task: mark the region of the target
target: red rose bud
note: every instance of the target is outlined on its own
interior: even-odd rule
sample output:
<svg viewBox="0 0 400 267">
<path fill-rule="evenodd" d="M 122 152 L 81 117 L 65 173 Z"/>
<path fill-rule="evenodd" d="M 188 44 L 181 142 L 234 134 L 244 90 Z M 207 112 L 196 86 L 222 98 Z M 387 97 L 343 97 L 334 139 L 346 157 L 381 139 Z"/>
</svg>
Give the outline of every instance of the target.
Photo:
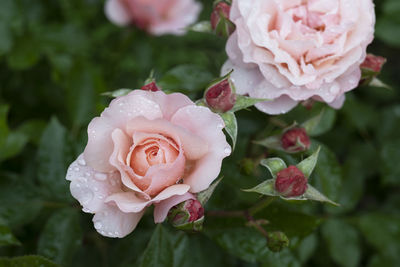
<svg viewBox="0 0 400 267">
<path fill-rule="evenodd" d="M 287 236 L 282 232 L 277 231 L 275 232 L 269 232 L 267 235 L 267 245 L 270 250 L 274 252 L 278 252 L 285 248 L 289 246 L 289 240 Z"/>
<path fill-rule="evenodd" d="M 156 84 L 154 81 L 151 82 L 141 87 L 142 90 L 155 92 L 157 91 L 161 91 L 161 90 Z"/>
<path fill-rule="evenodd" d="M 189 199 L 177 205 L 170 210 L 168 214 L 168 221 L 175 227 L 182 230 L 200 231 L 202 229 L 202 225 L 204 218 L 204 209 L 199 201 L 194 199 Z"/>
<path fill-rule="evenodd" d="M 289 166 L 288 168 L 284 169 L 277 173 L 275 184 L 275 190 L 280 194 L 285 197 L 295 197 L 303 195 L 307 189 L 307 179 L 303 173 L 295 166 Z"/>
<path fill-rule="evenodd" d="M 213 12 L 211 14 L 211 19 L 210 17 L 211 25 L 212 29 L 216 31 L 217 35 L 221 36 L 225 36 L 227 37 L 235 30 L 235 26 L 234 25 L 229 19 L 229 17 L 231 6 L 224 2 L 219 2 L 214 8 Z"/>
<path fill-rule="evenodd" d="M 284 150 L 291 152 L 296 152 L 303 151 L 309 149 L 311 143 L 309 138 L 304 128 L 296 127 L 298 128 L 293 128 L 288 130 L 284 132 L 281 138 L 281 144 Z"/>
<path fill-rule="evenodd" d="M 216 111 L 221 112 L 226 112 L 230 110 L 234 107 L 236 100 L 236 96 L 232 88 L 229 78 L 227 78 L 215 84 L 208 88 L 205 95 L 205 99 L 208 106 Z"/>
<path fill-rule="evenodd" d="M 386 58 L 380 56 L 376 56 L 372 54 L 367 54 L 367 56 L 365 60 L 361 65 L 360 68 L 370 70 L 378 74 L 380 73 L 383 66 L 386 62 Z"/>
</svg>

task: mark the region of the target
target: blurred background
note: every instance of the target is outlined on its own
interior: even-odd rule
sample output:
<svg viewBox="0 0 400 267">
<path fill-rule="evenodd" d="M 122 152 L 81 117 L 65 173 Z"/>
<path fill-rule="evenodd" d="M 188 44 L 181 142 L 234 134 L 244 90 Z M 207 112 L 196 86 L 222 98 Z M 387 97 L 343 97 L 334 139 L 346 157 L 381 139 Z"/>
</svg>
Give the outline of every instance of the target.
<svg viewBox="0 0 400 267">
<path fill-rule="evenodd" d="M 256 231 L 239 219 L 226 219 L 206 218 L 205 231 L 200 234 L 188 234 L 172 229 L 166 224 L 149 243 L 155 227 L 151 216 L 145 216 L 134 233 L 123 239 L 117 240 L 103 237 L 94 230 L 90 214 L 82 213 L 78 202 L 71 197 L 65 176 L 67 167 L 84 149 L 87 140 L 86 125 L 107 106 L 111 99 L 101 94 L 121 88 L 140 88 L 153 69 L 160 86 L 167 92 L 177 91 L 187 94 L 194 100 L 202 97 L 205 86 L 218 75 L 226 56 L 224 50 L 225 40 L 211 34 L 191 32 L 182 37 L 170 36 L 154 37 L 134 28 L 119 28 L 109 22 L 103 12 L 104 0 L 0 0 L 0 266 L 36 266 L 42 258 L 25 258 L 12 265 L 12 260 L 3 259 L 27 255 L 40 255 L 56 263 L 44 262 L 42 266 L 203 266 L 356 266 L 383 267 L 400 266 L 400 74 L 400 0 L 376 0 L 377 25 L 375 42 L 369 47 L 369 52 L 386 57 L 388 61 L 379 78 L 393 88 L 361 87 L 348 94 L 345 106 L 339 111 L 329 110 L 324 129 L 313 141 L 313 146 L 322 145 L 321 156 L 311 183 L 332 199 L 342 204 L 339 208 L 313 203 L 285 203 L 277 201 L 257 217 L 270 221 L 266 228 L 284 231 L 291 241 L 290 247 L 278 253 L 267 250 L 265 239 Z M 249 188 L 268 178 L 265 169 L 249 167 L 245 163 L 267 152 L 250 141 L 263 137 L 276 130 L 273 122 L 277 120 L 290 124 L 295 120 L 301 122 L 319 113 L 324 106 L 316 104 L 310 111 L 301 106 L 286 115 L 272 118 L 255 110 L 238 112 L 239 130 L 238 144 L 233 156 L 225 161 L 222 173 L 225 177 L 208 205 L 206 210 L 229 210 L 247 208 L 259 199 L 256 194 L 242 192 L 240 188 Z M 208 20 L 213 0 L 204 1 L 200 20 Z M 279 155 L 289 162 L 296 162 L 299 158 L 287 155 Z M 149 262 L 149 255 L 159 255 Z"/>
</svg>

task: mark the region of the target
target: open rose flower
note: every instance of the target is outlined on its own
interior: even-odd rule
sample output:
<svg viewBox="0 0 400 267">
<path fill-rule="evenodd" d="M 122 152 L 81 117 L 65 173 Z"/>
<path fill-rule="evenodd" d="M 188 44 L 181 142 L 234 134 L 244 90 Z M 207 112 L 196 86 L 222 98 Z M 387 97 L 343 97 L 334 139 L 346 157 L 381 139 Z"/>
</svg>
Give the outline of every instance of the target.
<svg viewBox="0 0 400 267">
<path fill-rule="evenodd" d="M 223 158 L 229 155 L 231 150 L 222 131 L 224 123 L 220 117 L 205 107 L 196 106 L 186 95 L 177 93 L 167 95 L 161 91 L 155 92 L 135 90 L 126 96 L 120 97 L 112 101 L 109 107 L 104 110 L 100 117 L 94 118 L 88 126 L 88 143 L 83 154 L 68 168 L 67 179 L 71 181 L 70 187 L 72 195 L 83 205 L 83 211 L 95 214 L 93 219 L 94 225 L 98 232 L 107 237 L 123 237 L 133 231 L 148 206 L 154 204 L 154 219 L 157 224 L 164 221 L 170 208 L 186 200 L 196 198 L 191 194 L 206 190 L 219 174 Z"/>
<path fill-rule="evenodd" d="M 222 70 L 222 75 L 234 69 L 231 77 L 235 84 L 239 94 L 248 94 L 252 97 L 269 99 L 272 100 L 255 105 L 262 111 L 271 114 L 285 113 L 297 105 L 299 101 L 310 99 L 326 102 L 334 108 L 340 108 L 345 100 L 344 93 L 357 87 L 361 76 L 360 65 L 365 59 L 367 45 L 372 41 L 373 37 L 375 18 L 372 0 L 233 0 L 230 16 L 231 21 L 236 25 L 236 31 L 232 34 L 227 43 L 226 50 L 229 57 Z"/>
<path fill-rule="evenodd" d="M 123 26 L 133 23 L 138 27 L 154 35 L 173 34 L 180 35 L 185 33 L 185 28 L 196 21 L 201 9 L 201 4 L 193 0 L 107 0 L 105 7 L 105 13 L 109 20 L 118 25 Z"/>
</svg>

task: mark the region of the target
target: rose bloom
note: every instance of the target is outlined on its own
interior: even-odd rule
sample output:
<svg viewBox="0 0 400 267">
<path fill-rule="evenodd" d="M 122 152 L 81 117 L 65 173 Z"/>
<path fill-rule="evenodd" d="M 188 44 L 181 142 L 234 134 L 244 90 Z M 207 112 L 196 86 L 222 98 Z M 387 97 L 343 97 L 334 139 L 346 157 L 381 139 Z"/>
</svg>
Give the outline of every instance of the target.
<svg viewBox="0 0 400 267">
<path fill-rule="evenodd" d="M 234 69 L 231 77 L 237 88 L 237 92 L 241 94 L 248 94 L 252 97 L 269 99 L 271 100 L 256 105 L 261 111 L 271 114 L 285 113 L 297 105 L 299 101 L 311 99 L 326 102 L 334 108 L 340 108 L 345 100 L 344 93 L 357 87 L 361 76 L 360 65 L 366 57 L 366 48 L 373 38 L 375 18 L 372 0 L 233 0 L 230 17 L 236 26 L 236 30 L 230 37 L 227 43 L 226 50 L 229 57 L 222 70 L 222 75 Z"/>
<path fill-rule="evenodd" d="M 172 34 L 179 35 L 183 34 L 186 32 L 185 28 L 196 21 L 201 9 L 201 4 L 193 0 L 107 0 L 105 7 L 105 11 L 106 15 L 110 21 L 118 25 L 123 26 L 133 23 L 138 27 L 145 30 L 154 35 Z"/>
<path fill-rule="evenodd" d="M 164 221 L 170 208 L 188 199 L 195 199 L 192 194 L 205 190 L 219 175 L 223 158 L 229 155 L 231 150 L 222 131 L 224 123 L 220 116 L 212 112 L 208 108 L 197 106 L 185 95 L 177 93 L 167 95 L 161 91 L 155 92 L 136 90 L 125 96 L 114 99 L 99 117 L 94 118 L 88 126 L 88 142 L 85 150 L 68 169 L 67 180 L 71 181 L 70 188 L 72 194 L 82 205 L 85 212 L 95 214 L 93 220 L 95 227 L 100 234 L 110 237 L 123 237 L 133 231 L 148 206 L 155 204 L 154 217 L 156 224 Z"/>
</svg>

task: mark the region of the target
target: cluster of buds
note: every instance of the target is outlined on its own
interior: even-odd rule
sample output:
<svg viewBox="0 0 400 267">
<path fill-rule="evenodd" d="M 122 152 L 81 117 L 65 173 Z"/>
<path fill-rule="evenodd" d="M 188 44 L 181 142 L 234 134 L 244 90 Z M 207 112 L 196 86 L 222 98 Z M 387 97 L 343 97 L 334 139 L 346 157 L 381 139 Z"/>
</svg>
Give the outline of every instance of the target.
<svg viewBox="0 0 400 267">
<path fill-rule="evenodd" d="M 189 199 L 171 208 L 168 214 L 168 220 L 170 224 L 176 228 L 181 230 L 194 231 L 201 231 L 204 219 L 204 209 L 201 203 L 196 199 Z"/>
<path fill-rule="evenodd" d="M 229 18 L 231 6 L 227 3 L 223 1 L 219 1 L 221 2 L 217 2 L 214 6 L 214 9 L 211 15 L 210 22 L 211 20 L 211 26 L 218 36 L 228 37 L 232 34 L 235 29 L 235 26 Z"/>
</svg>

